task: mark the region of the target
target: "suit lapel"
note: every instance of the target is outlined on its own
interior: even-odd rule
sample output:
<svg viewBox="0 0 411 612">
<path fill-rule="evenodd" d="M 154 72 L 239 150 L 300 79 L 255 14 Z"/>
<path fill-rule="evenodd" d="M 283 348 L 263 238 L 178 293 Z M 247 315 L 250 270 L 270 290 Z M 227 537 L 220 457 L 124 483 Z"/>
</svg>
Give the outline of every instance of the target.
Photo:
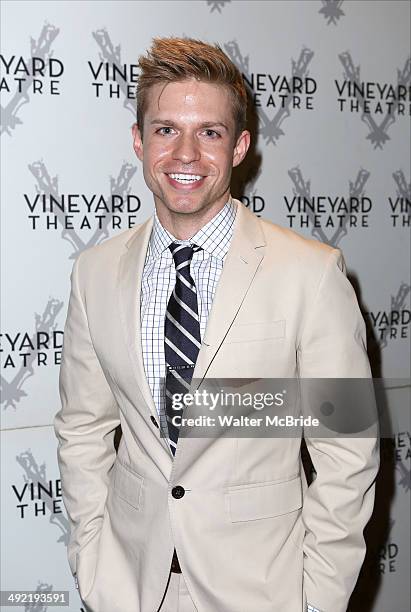
<svg viewBox="0 0 411 612">
<path fill-rule="evenodd" d="M 264 254 L 265 239 L 258 218 L 245 207 L 241 202 L 236 200 L 237 204 L 237 211 L 233 229 L 233 235 L 229 250 L 226 256 L 223 269 L 218 283 L 201 348 L 197 360 L 194 372 L 193 379 L 202 379 L 205 375 L 224 338 L 236 316 L 260 264 Z"/>
<path fill-rule="evenodd" d="M 142 351 L 141 336 L 140 307 L 141 283 L 147 248 L 153 223 L 153 217 L 151 217 L 141 225 L 126 244 L 127 249 L 121 258 L 119 272 L 119 296 L 122 325 L 133 371 L 138 387 L 152 414 L 158 420 L 158 414 L 145 373 Z"/>
</svg>

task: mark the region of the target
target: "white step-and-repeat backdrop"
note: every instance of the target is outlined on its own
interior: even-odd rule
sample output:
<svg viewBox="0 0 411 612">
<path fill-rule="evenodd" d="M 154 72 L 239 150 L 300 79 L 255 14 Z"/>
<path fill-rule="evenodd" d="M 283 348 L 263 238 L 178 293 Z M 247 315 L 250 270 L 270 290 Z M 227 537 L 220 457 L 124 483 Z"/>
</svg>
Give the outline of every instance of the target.
<svg viewBox="0 0 411 612">
<path fill-rule="evenodd" d="M 70 590 L 70 612 L 82 610 L 66 560 L 68 525 L 62 500 L 52 420 L 59 407 L 58 375 L 69 290 L 69 276 L 74 260 L 82 250 L 147 219 L 154 209 L 132 148 L 131 127 L 135 119 L 136 60 L 155 36 L 188 36 L 219 43 L 240 69 L 252 93 L 254 108 L 250 119 L 255 143 L 248 160 L 235 175 L 233 192 L 258 215 L 342 249 L 367 324 L 369 352 L 375 377 L 386 379 L 384 417 L 388 417 L 391 436 L 382 440 L 382 460 L 375 512 L 367 528 L 368 554 L 349 608 L 356 612 L 409 612 L 410 591 L 410 419 L 409 415 L 410 337 L 410 102 L 411 95 L 410 4 L 406 1 L 335 0 L 257 1 L 211 0 L 149 2 L 151 1 L 3 1 L 1 7 L 1 200 L 2 212 L 1 461 L 2 589 Z M 31 605 L 9 608 L 29 612 L 51 612 L 52 607 Z"/>
</svg>

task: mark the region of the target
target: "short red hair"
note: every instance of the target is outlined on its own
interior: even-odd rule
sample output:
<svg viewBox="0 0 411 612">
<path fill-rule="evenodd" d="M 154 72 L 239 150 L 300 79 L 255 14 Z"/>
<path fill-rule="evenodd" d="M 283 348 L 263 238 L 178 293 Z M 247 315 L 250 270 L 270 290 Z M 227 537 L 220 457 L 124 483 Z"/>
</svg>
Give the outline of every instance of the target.
<svg viewBox="0 0 411 612">
<path fill-rule="evenodd" d="M 230 94 L 232 102 L 232 108 L 236 129 L 236 138 L 240 135 L 246 126 L 247 95 L 242 75 L 235 65 L 222 50 L 218 44 L 213 45 L 189 38 L 155 38 L 147 54 L 139 57 L 138 63 L 140 70 L 138 78 L 136 97 L 137 101 L 137 119 L 142 131 L 147 102 L 147 95 L 150 88 L 154 85 L 161 83 L 179 82 L 194 78 L 198 80 L 214 84 L 220 84 L 226 87 Z"/>
</svg>

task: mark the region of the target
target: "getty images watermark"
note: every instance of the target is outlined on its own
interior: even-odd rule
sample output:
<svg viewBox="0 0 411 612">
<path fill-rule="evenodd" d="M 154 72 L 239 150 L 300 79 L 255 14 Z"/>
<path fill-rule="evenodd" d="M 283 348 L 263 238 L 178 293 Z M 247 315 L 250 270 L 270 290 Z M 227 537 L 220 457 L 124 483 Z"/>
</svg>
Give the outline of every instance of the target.
<svg viewBox="0 0 411 612">
<path fill-rule="evenodd" d="M 258 392 L 254 393 L 246 392 L 235 392 L 223 390 L 216 392 L 211 392 L 206 389 L 200 390 L 196 389 L 193 393 L 173 393 L 172 407 L 176 414 L 170 419 L 175 427 L 214 427 L 218 426 L 225 427 L 280 427 L 319 426 L 319 420 L 309 415 L 305 417 L 288 414 L 281 416 L 277 414 L 266 414 L 262 417 L 247 414 L 219 413 L 215 416 L 201 414 L 197 416 L 187 417 L 183 416 L 183 409 L 188 406 L 205 408 L 212 412 L 219 408 L 230 408 L 247 409 L 251 407 L 254 411 L 262 411 L 269 407 L 284 407 L 286 400 L 286 390 L 274 394 L 270 392 Z"/>
<path fill-rule="evenodd" d="M 167 388 L 172 413 L 162 420 L 162 435 L 168 437 L 167 420 L 179 429 L 179 436 L 196 438 L 207 437 L 257 437 L 288 438 L 305 436 L 326 438 L 337 437 L 389 437 L 395 433 L 396 423 L 392 421 L 389 405 L 394 393 L 396 406 L 403 401 L 403 411 L 409 410 L 410 381 L 405 379 L 389 379 L 345 378 L 299 379 L 293 378 L 255 379 L 193 379 L 192 383 L 183 387 L 181 381 L 176 380 L 174 388 Z"/>
</svg>

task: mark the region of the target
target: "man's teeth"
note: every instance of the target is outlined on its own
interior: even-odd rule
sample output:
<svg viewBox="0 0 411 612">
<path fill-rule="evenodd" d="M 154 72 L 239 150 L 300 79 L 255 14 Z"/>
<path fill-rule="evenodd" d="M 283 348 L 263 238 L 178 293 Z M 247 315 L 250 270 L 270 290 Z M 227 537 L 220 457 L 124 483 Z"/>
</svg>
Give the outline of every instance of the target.
<svg viewBox="0 0 411 612">
<path fill-rule="evenodd" d="M 203 178 L 201 175 L 181 174 L 176 174 L 170 173 L 169 176 L 174 180 L 183 184 L 193 183 L 202 179 Z"/>
</svg>

